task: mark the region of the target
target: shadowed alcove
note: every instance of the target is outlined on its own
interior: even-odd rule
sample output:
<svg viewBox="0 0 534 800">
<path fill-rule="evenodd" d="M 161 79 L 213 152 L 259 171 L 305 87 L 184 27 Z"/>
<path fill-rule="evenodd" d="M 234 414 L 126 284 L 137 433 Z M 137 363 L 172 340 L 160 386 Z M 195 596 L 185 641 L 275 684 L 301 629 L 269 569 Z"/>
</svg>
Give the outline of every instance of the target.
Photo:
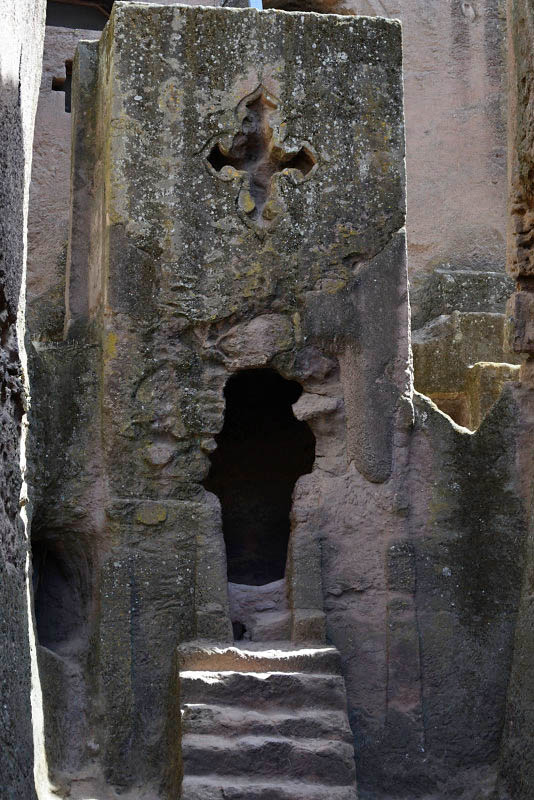
<svg viewBox="0 0 534 800">
<path fill-rule="evenodd" d="M 65 653 L 77 648 L 86 634 L 87 610 L 89 595 L 89 564 L 87 556 L 80 545 L 71 545 L 60 538 L 47 538 L 41 534 L 39 538 L 32 538 L 32 569 L 34 600 L 38 643 L 53 651 Z"/>
<path fill-rule="evenodd" d="M 272 369 L 254 369 L 240 372 L 230 378 L 225 387 L 226 410 L 223 429 L 216 439 L 218 447 L 211 456 L 211 468 L 204 486 L 217 495 L 221 503 L 229 582 L 260 586 L 284 577 L 290 528 L 289 518 L 293 488 L 297 479 L 312 470 L 315 453 L 315 439 L 308 425 L 296 419 L 291 408 L 303 391 L 298 383 L 284 379 Z"/>
</svg>

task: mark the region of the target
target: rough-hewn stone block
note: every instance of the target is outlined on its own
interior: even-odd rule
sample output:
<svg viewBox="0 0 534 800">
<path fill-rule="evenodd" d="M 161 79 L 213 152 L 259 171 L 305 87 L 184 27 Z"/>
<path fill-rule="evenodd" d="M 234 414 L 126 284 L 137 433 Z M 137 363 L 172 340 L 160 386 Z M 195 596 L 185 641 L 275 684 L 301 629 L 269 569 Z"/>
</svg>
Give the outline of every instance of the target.
<svg viewBox="0 0 534 800">
<path fill-rule="evenodd" d="M 323 583 L 332 584 L 331 554 L 346 561 L 340 584 L 357 587 L 365 570 L 355 555 L 354 499 L 361 485 L 388 507 L 397 410 L 409 401 L 408 309 L 404 230 L 404 148 L 400 25 L 386 20 L 268 11 L 160 6 L 117 2 L 99 45 L 81 44 L 74 68 L 74 134 L 73 197 L 80 215 L 72 220 L 68 296 L 68 335 L 98 344 L 102 357 L 98 414 L 102 432 L 101 468 L 107 497 L 95 629 L 100 641 L 96 671 L 103 696 L 103 762 L 109 782 L 119 787 L 160 779 L 165 757 L 165 695 L 175 643 L 195 637 L 231 640 L 224 544 L 218 499 L 203 486 L 223 422 L 227 381 L 241 369 L 271 369 L 303 386 L 304 396 L 324 398 L 297 409 L 315 436 L 315 466 L 299 478 L 294 488 L 287 576 L 294 637 L 301 639 L 324 639 L 325 619 Z M 374 555 L 381 521 L 373 520 L 366 544 L 377 589 L 384 576 Z M 353 606 L 342 609 L 341 644 L 347 653 L 346 631 L 354 624 Z M 357 663 L 355 684 L 366 665 Z"/>
</svg>

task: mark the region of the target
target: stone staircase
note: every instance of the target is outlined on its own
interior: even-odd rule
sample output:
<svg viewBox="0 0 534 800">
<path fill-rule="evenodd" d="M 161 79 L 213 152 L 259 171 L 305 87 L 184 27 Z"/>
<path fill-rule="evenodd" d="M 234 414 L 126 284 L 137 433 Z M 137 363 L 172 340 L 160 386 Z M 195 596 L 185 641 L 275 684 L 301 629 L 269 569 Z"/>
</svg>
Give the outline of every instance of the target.
<svg viewBox="0 0 534 800">
<path fill-rule="evenodd" d="M 179 649 L 183 769 L 182 800 L 357 800 L 352 735 L 348 724 L 346 691 L 340 668 L 339 654 L 334 648 L 318 647 L 292 649 L 286 644 L 256 645 L 249 643 L 247 649 L 190 644 Z"/>
</svg>

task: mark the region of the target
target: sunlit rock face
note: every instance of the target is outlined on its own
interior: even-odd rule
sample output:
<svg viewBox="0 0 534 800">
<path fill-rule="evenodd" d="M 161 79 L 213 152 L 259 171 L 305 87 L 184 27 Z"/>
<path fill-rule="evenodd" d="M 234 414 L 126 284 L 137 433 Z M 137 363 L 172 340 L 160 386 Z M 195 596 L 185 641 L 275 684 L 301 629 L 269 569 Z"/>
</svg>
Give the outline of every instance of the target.
<svg viewBox="0 0 534 800">
<path fill-rule="evenodd" d="M 0 133 L 2 148 L 0 159 L 0 676 L 0 725 L 2 741 L 0 748 L 1 794 L 8 799 L 34 800 L 34 746 L 32 726 L 31 623 L 27 578 L 29 560 L 26 521 L 27 489 L 23 489 L 24 503 L 20 502 L 25 463 L 24 452 L 27 428 L 27 397 L 23 369 L 25 361 L 24 332 L 24 311 L 28 200 L 31 167 L 32 142 L 43 45 L 45 0 L 24 0 L 19 3 L 3 3 L 2 8 L 2 24 L 0 70 Z M 34 725 L 38 726 L 40 708 L 34 708 Z"/>
</svg>

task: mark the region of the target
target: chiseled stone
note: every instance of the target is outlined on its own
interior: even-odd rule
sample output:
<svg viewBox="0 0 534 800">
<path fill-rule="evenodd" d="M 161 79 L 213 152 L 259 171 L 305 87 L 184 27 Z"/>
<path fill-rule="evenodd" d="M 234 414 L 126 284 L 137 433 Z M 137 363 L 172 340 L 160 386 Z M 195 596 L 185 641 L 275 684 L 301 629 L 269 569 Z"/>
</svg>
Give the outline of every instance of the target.
<svg viewBox="0 0 534 800">
<path fill-rule="evenodd" d="M 156 525 L 165 521 L 167 517 L 167 511 L 163 505 L 155 503 L 151 503 L 149 504 L 145 504 L 141 506 L 137 513 L 136 520 L 145 525 L 151 526 Z"/>
<path fill-rule="evenodd" d="M 100 643 L 95 671 L 104 701 L 102 761 L 109 783 L 122 787 L 161 779 L 164 763 L 173 762 L 177 741 L 164 738 L 170 712 L 166 698 L 175 644 L 196 637 L 226 643 L 232 640 L 219 502 L 201 486 L 224 414 L 224 385 L 238 369 L 270 368 L 301 384 L 314 405 L 300 404 L 316 439 L 316 470 L 299 478 L 295 488 L 287 576 L 294 639 L 324 641 L 326 623 L 322 584 L 337 563 L 321 566 L 321 538 L 334 541 L 339 529 L 354 530 L 352 499 L 358 481 L 373 486 L 387 508 L 396 416 L 409 394 L 408 313 L 404 230 L 404 145 L 400 24 L 388 20 L 269 11 L 161 6 L 117 2 L 100 43 L 81 43 L 73 68 L 73 204 L 79 212 L 72 221 L 67 297 L 67 336 L 101 346 L 100 401 L 93 407 L 103 429 L 101 462 L 107 494 L 106 525 L 98 534 L 102 561 L 96 633 Z M 356 612 L 350 607 L 337 625 L 340 650 L 347 655 Z M 354 569 L 359 556 L 342 546 L 348 572 Z M 336 497 L 322 509 L 316 503 L 320 496 Z M 360 664 L 351 685 L 359 684 Z"/>
<path fill-rule="evenodd" d="M 534 31 L 534 7 L 531 0 L 509 0 L 507 7 L 509 54 L 509 126 L 507 270 L 517 281 L 517 291 L 511 298 L 508 306 L 510 343 L 524 361 L 521 371 L 522 385 L 516 390 L 521 412 L 517 419 L 521 426 L 517 457 L 529 522 L 529 535 L 525 549 L 525 558 L 521 584 L 521 594 L 516 622 L 513 661 L 506 697 L 507 703 L 500 754 L 498 795 L 512 797 L 516 800 L 528 800 L 534 787 L 534 763 L 530 756 L 534 742 L 534 684 L 532 578 L 532 483 L 533 479 L 532 446 L 534 415 L 532 392 L 533 377 L 534 331 L 533 326 L 534 224 L 534 130 L 533 122 L 534 94 L 534 50 L 532 46 Z"/>
<path fill-rule="evenodd" d="M 315 463 L 294 484 L 285 586 L 293 645 L 332 642 L 340 653 L 343 679 L 311 682 L 335 693 L 337 709 L 348 707 L 362 797 L 455 794 L 473 800 L 495 765 L 501 739 L 526 529 L 515 454 L 520 427 L 517 391 L 508 386 L 476 434 L 455 426 L 421 395 L 412 406 L 404 232 L 403 120 L 399 25 L 385 20 L 208 8 L 161 7 L 117 2 L 100 44 L 81 44 L 74 69 L 73 207 L 68 282 L 67 341 L 56 349 L 41 347 L 38 395 L 48 397 L 42 516 L 80 580 L 85 629 L 78 641 L 62 643 L 90 654 L 84 663 L 88 727 L 75 746 L 94 757 L 82 789 L 87 796 L 137 792 L 156 797 L 159 787 L 178 797 L 181 778 L 179 683 L 172 666 L 177 643 L 211 641 L 223 649 L 232 642 L 220 502 L 203 484 L 220 438 L 228 379 L 241 369 L 271 369 L 304 389 L 295 409 L 315 436 Z M 291 675 L 266 681 L 254 671 L 246 677 L 184 679 L 193 703 L 243 697 L 254 684 L 256 700 L 271 708 L 275 685 L 296 706 L 320 705 L 322 692 L 302 693 L 303 682 Z M 456 352 L 468 363 L 467 322 L 482 332 L 478 314 L 464 313 L 443 327 Z M 244 591 L 258 613 L 280 615 L 263 621 L 262 632 L 289 628 L 282 603 Z M 209 769 L 209 746 L 195 754 L 202 771 Z M 221 748 L 218 765 L 233 757 L 235 748 Z M 503 315 L 496 315 L 494 343 L 499 343 Z M 253 767 L 253 747 L 238 763 Z M 270 711 L 260 726 L 273 730 Z M 110 788 L 96 785 L 102 772 Z M 270 763 L 270 744 L 260 757 Z"/>
<path fill-rule="evenodd" d="M 504 314 L 492 314 L 468 312 L 454 312 L 453 314 L 440 316 L 413 334 L 412 344 L 414 355 L 414 369 L 417 379 L 416 387 L 418 391 L 431 396 L 435 393 L 464 391 L 468 367 L 476 362 L 489 361 L 505 362 L 504 343 Z M 506 353 L 506 359 L 511 358 L 517 360 L 515 356 Z"/>
</svg>

